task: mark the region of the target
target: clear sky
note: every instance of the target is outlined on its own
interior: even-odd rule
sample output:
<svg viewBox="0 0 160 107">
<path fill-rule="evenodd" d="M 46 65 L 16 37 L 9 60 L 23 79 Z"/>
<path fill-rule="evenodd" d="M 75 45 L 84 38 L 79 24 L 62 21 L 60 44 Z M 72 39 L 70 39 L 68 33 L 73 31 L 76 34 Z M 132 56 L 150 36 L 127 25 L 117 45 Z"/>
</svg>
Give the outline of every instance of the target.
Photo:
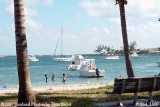
<svg viewBox="0 0 160 107">
<path fill-rule="evenodd" d="M 98 44 L 103 44 L 108 46 L 112 46 L 116 49 L 120 49 L 123 45 L 122 43 L 122 39 L 120 23 L 119 9 L 118 5 L 115 5 L 115 0 L 24 0 L 25 13 L 26 23 L 25 21 L 28 47 L 28 53 L 32 55 L 42 55 L 46 54 L 49 55 L 53 55 L 59 35 L 60 30 L 63 26 L 63 54 L 93 53 L 96 48 Z M 128 35 L 129 42 L 136 41 L 137 43 L 137 48 L 151 48 L 160 47 L 160 21 L 157 19 L 160 18 L 160 0 L 128 0 L 128 4 L 126 6 L 126 15 Z M 0 0 L 0 55 L 16 55 L 15 42 L 14 22 L 13 5 L 13 0 Z M 57 54 L 60 54 L 60 44 L 58 47 Z"/>
</svg>

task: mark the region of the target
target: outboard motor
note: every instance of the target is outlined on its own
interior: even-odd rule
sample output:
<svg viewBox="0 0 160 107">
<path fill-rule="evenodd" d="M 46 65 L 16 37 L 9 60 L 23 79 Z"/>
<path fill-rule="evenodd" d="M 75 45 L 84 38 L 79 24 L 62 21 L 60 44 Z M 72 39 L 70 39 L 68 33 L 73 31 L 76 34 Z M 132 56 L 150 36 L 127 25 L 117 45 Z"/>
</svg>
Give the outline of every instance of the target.
<svg viewBox="0 0 160 107">
<path fill-rule="evenodd" d="M 100 69 L 96 68 L 96 74 L 98 78 L 99 76 L 99 70 Z"/>
</svg>

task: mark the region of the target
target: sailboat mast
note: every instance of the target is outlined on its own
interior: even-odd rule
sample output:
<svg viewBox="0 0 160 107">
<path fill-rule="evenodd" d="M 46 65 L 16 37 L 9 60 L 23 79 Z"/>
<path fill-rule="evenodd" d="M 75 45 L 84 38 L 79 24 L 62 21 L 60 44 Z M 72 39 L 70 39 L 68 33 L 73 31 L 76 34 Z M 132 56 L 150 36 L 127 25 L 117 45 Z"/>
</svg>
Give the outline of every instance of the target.
<svg viewBox="0 0 160 107">
<path fill-rule="evenodd" d="M 61 32 L 63 31 L 60 31 L 59 34 L 59 36 L 56 46 L 54 53 L 54 57 L 55 56 L 58 45 L 62 35 Z M 62 55 L 62 52 L 61 53 Z"/>
<path fill-rule="evenodd" d="M 61 31 L 56 45 L 56 47 L 54 53 L 54 57 L 58 46 L 58 45 L 61 35 Z"/>
<path fill-rule="evenodd" d="M 61 35 L 61 57 L 63 57 L 63 28 L 62 26 Z"/>
</svg>

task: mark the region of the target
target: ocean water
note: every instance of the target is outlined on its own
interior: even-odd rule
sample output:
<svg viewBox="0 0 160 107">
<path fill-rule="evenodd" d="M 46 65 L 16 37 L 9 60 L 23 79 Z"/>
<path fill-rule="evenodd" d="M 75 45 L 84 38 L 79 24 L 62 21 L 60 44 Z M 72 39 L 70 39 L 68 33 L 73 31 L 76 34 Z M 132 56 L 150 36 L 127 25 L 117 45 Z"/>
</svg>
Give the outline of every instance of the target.
<svg viewBox="0 0 160 107">
<path fill-rule="evenodd" d="M 121 74 L 123 78 L 127 77 L 127 73 L 126 72 L 124 56 L 119 56 L 121 57 L 117 60 L 107 60 L 106 61 L 105 56 L 85 56 L 85 58 L 92 58 L 96 60 L 96 66 L 100 69 L 104 69 L 105 71 L 105 76 L 100 78 L 88 78 L 80 77 L 78 72 L 76 71 L 67 71 L 67 66 L 71 63 L 69 62 L 55 62 L 52 58 L 51 56 L 38 56 L 40 57 L 36 57 L 40 60 L 37 62 L 29 62 L 30 68 L 30 74 L 32 85 L 33 86 L 44 86 L 57 85 L 61 85 L 62 83 L 62 75 L 64 72 L 67 76 L 67 79 L 66 84 L 78 84 L 89 83 L 106 82 L 113 83 L 115 78 L 119 77 Z M 157 66 L 156 62 L 160 61 L 160 55 L 143 55 L 145 56 L 133 57 L 131 58 L 133 69 L 136 77 L 151 76 L 158 75 L 160 72 L 160 67 Z M 0 59 L 0 88 L 4 86 L 5 85 L 12 88 L 18 86 L 18 74 L 16 61 L 16 57 L 14 56 L 8 56 L 8 57 Z M 45 79 L 45 74 L 48 74 L 48 81 L 46 84 Z M 53 82 L 51 79 L 53 73 L 55 75 L 55 79 Z"/>
</svg>

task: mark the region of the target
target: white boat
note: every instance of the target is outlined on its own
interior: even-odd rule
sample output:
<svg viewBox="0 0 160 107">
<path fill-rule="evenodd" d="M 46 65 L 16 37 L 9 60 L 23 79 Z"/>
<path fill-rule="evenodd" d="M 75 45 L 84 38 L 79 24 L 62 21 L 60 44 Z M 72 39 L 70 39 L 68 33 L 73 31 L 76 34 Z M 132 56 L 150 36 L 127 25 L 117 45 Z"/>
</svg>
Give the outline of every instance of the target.
<svg viewBox="0 0 160 107">
<path fill-rule="evenodd" d="M 115 56 L 106 56 L 106 59 L 111 59 L 116 60 L 114 59 L 119 59 L 119 56 L 113 55 Z"/>
<path fill-rule="evenodd" d="M 63 42 L 62 38 L 63 40 L 63 28 L 62 28 L 60 33 L 59 38 L 57 42 L 55 50 L 54 55 L 52 59 L 55 61 L 72 61 L 73 60 L 72 57 L 64 57 L 63 52 L 63 47 L 62 49 Z M 57 58 L 55 55 L 59 41 L 61 38 L 61 56 L 60 54 Z"/>
<path fill-rule="evenodd" d="M 37 56 L 28 56 L 29 61 L 35 62 L 40 60 L 35 57 Z"/>
<path fill-rule="evenodd" d="M 81 55 L 72 55 L 73 62 L 72 60 L 71 64 L 67 67 L 67 70 L 72 71 L 80 69 L 80 65 L 83 63 L 84 59 L 85 58 Z"/>
<path fill-rule="evenodd" d="M 159 68 L 160 66 L 160 62 L 156 62 L 158 66 Z"/>
<path fill-rule="evenodd" d="M 71 61 L 74 60 L 70 57 L 53 57 L 52 59 L 55 61 L 65 61 L 63 62 L 67 61 Z"/>
<path fill-rule="evenodd" d="M 95 59 L 85 59 L 81 65 L 80 64 L 80 69 L 78 69 L 79 74 L 81 75 L 79 76 L 86 77 L 103 77 L 105 73 L 105 71 L 100 69 L 96 68 L 95 61 Z"/>
<path fill-rule="evenodd" d="M 138 57 L 138 54 L 135 52 L 134 52 L 129 56 L 134 57 Z"/>
</svg>

